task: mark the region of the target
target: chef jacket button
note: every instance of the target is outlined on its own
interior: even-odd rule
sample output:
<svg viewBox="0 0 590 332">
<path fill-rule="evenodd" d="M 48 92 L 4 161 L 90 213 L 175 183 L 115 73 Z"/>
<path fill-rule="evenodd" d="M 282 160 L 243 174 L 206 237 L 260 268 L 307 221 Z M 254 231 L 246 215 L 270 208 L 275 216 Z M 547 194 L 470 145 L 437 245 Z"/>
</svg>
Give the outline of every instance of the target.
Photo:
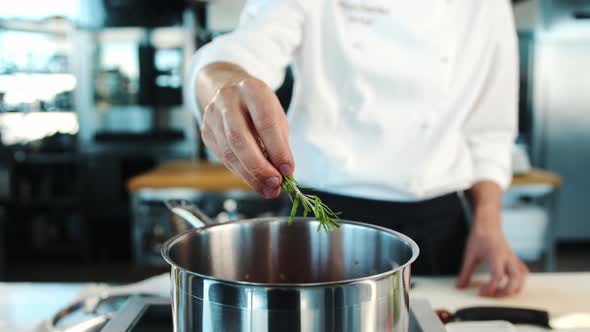
<svg viewBox="0 0 590 332">
<path fill-rule="evenodd" d="M 426 130 L 430 128 L 430 123 L 428 121 L 424 121 L 424 123 L 423 121 L 420 127 L 422 130 Z"/>
<path fill-rule="evenodd" d="M 449 63 L 449 59 L 450 60 L 448 56 L 442 56 L 441 58 L 440 56 L 440 61 L 445 64 Z"/>
</svg>

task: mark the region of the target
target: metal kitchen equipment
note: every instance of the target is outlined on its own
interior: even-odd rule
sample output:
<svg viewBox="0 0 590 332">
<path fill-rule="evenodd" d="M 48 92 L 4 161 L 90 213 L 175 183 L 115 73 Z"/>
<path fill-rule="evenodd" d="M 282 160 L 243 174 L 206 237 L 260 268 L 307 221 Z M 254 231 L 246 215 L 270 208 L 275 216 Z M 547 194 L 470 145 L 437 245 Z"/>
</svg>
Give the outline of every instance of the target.
<svg viewBox="0 0 590 332">
<path fill-rule="evenodd" d="M 172 267 L 171 296 L 175 331 L 226 331 L 230 332 L 295 331 L 408 331 L 409 322 L 408 293 L 410 286 L 410 264 L 417 258 L 419 250 L 414 241 L 402 234 L 383 228 L 358 222 L 342 220 L 340 228 L 329 233 L 317 232 L 318 221 L 298 217 L 290 226 L 287 217 L 251 219 L 221 224 L 190 230 L 171 239 L 162 246 L 162 255 Z"/>
<path fill-rule="evenodd" d="M 252 191 L 235 190 L 223 191 L 206 191 L 184 188 L 166 188 L 162 189 L 142 189 L 133 193 L 131 203 L 133 217 L 132 230 L 133 257 L 135 264 L 139 267 L 151 266 L 156 267 L 163 267 L 168 266 L 161 255 L 161 246 L 169 239 L 192 228 L 188 222 L 172 214 L 163 203 L 169 199 L 180 198 L 193 204 L 217 222 L 230 221 L 268 216 L 284 215 L 289 213 L 289 206 L 285 212 L 285 203 L 281 200 L 266 200 Z"/>
<path fill-rule="evenodd" d="M 543 0 L 538 2 L 540 19 L 535 29 L 533 108 L 534 112 L 532 158 L 534 164 L 554 172 L 563 177 L 564 183 L 558 198 L 557 222 L 553 231 L 556 241 L 573 241 L 590 239 L 590 229 L 587 222 L 590 211 L 587 198 L 590 194 L 590 175 L 584 166 L 590 164 L 590 134 L 590 117 L 588 111 L 590 107 L 590 95 L 587 88 L 590 84 L 590 5 L 589 1 L 571 0 Z"/>
<path fill-rule="evenodd" d="M 61 309 L 54 315 L 36 327 L 35 332 L 95 332 L 102 331 L 102 329 L 113 317 L 117 316 L 121 308 L 127 303 L 130 298 L 139 297 L 145 298 L 146 301 L 161 298 L 169 298 L 168 291 L 170 281 L 169 273 L 158 275 L 131 284 L 121 285 L 93 284 L 83 288 L 73 301 Z"/>
<path fill-rule="evenodd" d="M 208 225 L 214 225 L 215 221 L 209 217 L 189 202 L 182 200 L 168 200 L 164 202 L 164 203 L 169 210 L 178 216 L 189 222 L 194 228 L 204 227 Z"/>
</svg>

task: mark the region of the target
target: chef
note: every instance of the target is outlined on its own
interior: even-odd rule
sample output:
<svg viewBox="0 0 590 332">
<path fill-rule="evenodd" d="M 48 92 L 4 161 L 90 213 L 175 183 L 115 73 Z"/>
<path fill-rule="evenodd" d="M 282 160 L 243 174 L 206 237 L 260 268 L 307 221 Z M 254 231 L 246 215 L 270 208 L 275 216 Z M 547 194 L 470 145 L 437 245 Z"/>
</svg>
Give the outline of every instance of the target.
<svg viewBox="0 0 590 332">
<path fill-rule="evenodd" d="M 477 266 L 486 264 L 491 278 L 479 289 L 482 296 L 507 296 L 519 292 L 525 281 L 527 269 L 510 248 L 502 232 L 501 219 L 501 195 L 511 181 L 511 150 L 517 128 L 518 55 L 515 28 L 509 1 L 437 0 L 251 0 L 246 3 L 238 28 L 203 47 L 194 55 L 186 86 L 187 99 L 198 117 L 204 143 L 225 165 L 265 198 L 277 198 L 283 176 L 292 175 L 304 186 L 313 187 L 317 195 L 332 209 L 343 213 L 342 218 L 372 223 L 402 232 L 416 240 L 422 251 L 412 273 L 421 275 L 458 274 L 457 287 L 467 287 Z M 286 114 L 273 91 L 281 85 L 287 65 L 292 65 L 295 79 L 292 101 Z M 256 137 L 261 137 L 269 156 L 267 161 L 257 144 Z"/>
</svg>

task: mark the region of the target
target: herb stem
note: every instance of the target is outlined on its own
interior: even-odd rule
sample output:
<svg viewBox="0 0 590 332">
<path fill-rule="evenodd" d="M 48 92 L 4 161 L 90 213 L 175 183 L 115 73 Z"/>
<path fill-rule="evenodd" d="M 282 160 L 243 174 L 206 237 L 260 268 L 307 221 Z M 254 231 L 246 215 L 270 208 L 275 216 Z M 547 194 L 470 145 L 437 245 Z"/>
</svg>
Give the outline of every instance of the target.
<svg viewBox="0 0 590 332">
<path fill-rule="evenodd" d="M 303 215 L 305 218 L 311 211 L 319 223 L 317 230 L 319 231 L 323 229 L 324 231 L 328 232 L 341 226 L 337 222 L 339 213 L 334 212 L 325 204 L 317 196 L 303 193 L 297 181 L 291 176 L 284 176 L 281 188 L 288 196 L 293 204 L 289 220 L 289 224 L 292 224 L 300 204 L 304 208 Z"/>
<path fill-rule="evenodd" d="M 306 217 L 311 211 L 319 223 L 317 230 L 318 232 L 322 229 L 327 232 L 340 227 L 340 225 L 337 221 L 340 213 L 335 213 L 325 204 L 321 202 L 320 198 L 314 195 L 306 194 L 303 193 L 298 182 L 291 176 L 283 176 L 283 181 L 281 185 L 282 191 L 286 193 L 293 204 L 288 222 L 291 225 L 297 213 L 300 203 L 304 209 L 303 213 L 303 217 Z M 257 137 L 258 143 L 266 159 L 269 159 L 269 157 L 261 137 Z"/>
</svg>

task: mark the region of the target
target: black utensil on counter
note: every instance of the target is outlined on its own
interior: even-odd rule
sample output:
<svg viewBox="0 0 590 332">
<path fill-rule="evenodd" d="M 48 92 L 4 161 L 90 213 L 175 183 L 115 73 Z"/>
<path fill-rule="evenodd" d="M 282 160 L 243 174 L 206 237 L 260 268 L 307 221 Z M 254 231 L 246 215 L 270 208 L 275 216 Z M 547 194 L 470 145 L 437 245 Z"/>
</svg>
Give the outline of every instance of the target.
<svg viewBox="0 0 590 332">
<path fill-rule="evenodd" d="M 506 321 L 513 324 L 526 325 L 531 325 L 551 329 L 558 329 L 562 330 L 569 329 L 590 328 L 590 313 L 572 313 L 556 317 L 551 317 L 547 311 L 535 309 L 507 307 L 482 306 L 478 307 L 470 307 L 461 309 L 453 313 L 446 310 L 435 310 L 439 318 L 444 324 L 452 322 L 473 321 L 493 321 L 495 320 Z"/>
<path fill-rule="evenodd" d="M 468 321 L 485 321 L 500 320 L 509 322 L 513 324 L 524 324 L 538 326 L 546 328 L 550 328 L 549 321 L 549 316 L 548 312 L 541 310 L 506 307 L 485 307 L 471 307 L 458 310 L 453 314 L 445 310 L 437 310 L 437 314 L 444 324 L 451 322 Z"/>
</svg>

